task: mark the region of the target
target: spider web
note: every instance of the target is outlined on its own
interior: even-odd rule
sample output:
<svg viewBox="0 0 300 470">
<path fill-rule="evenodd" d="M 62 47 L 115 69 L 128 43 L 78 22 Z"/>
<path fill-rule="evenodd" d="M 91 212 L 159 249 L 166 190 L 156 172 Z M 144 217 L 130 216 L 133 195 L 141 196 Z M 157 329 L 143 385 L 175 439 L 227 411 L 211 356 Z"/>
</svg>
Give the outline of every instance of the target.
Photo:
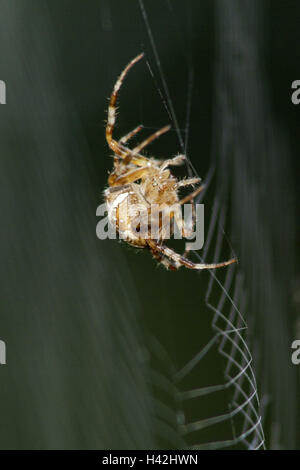
<svg viewBox="0 0 300 470">
<path fill-rule="evenodd" d="M 262 425 L 262 414 L 247 333 L 247 325 L 242 314 L 247 308 L 247 304 L 242 275 L 236 266 L 230 266 L 222 275 L 211 270 L 205 298 L 205 306 L 212 315 L 211 324 L 213 335 L 207 344 L 200 346 L 200 350 L 181 370 L 175 370 L 171 360 L 155 340 L 151 351 L 167 366 L 166 376 L 156 374 L 154 380 L 157 386 L 175 398 L 177 408 L 176 415 L 164 404 L 158 412 L 160 422 L 164 424 L 161 429 L 162 436 L 176 447 L 195 449 L 211 449 L 230 448 L 263 449 L 265 440 Z M 223 252 L 230 244 L 224 229 L 227 224 L 226 206 L 223 202 L 228 199 L 228 187 L 221 181 L 216 190 L 213 183 L 219 179 L 218 166 L 215 160 L 205 179 L 206 188 L 196 202 L 200 203 L 208 190 L 213 192 L 213 206 L 202 257 L 195 251 L 194 255 L 202 262 L 208 258 L 214 262 L 220 260 Z M 138 0 L 141 13 L 158 72 L 156 77 L 149 62 L 147 64 L 166 109 L 173 122 L 182 152 L 188 156 L 189 129 L 194 77 L 192 62 L 189 51 L 184 50 L 188 65 L 188 95 L 186 108 L 185 139 L 183 137 L 172 101 L 144 0 Z M 223 369 L 223 382 L 189 389 L 185 389 L 185 380 L 203 365 L 208 355 L 213 349 L 217 349 Z M 220 413 L 201 419 L 186 418 L 186 411 L 190 401 L 200 400 L 210 398 L 213 403 L 215 397 L 220 394 L 224 394 L 227 402 L 227 409 Z M 226 425 L 226 431 L 223 438 L 207 442 L 201 431 Z M 192 162 L 187 157 L 187 168 L 190 176 L 198 176 Z M 171 2 L 166 2 L 171 14 L 172 10 Z M 157 86 L 159 78 L 162 86 Z"/>
</svg>

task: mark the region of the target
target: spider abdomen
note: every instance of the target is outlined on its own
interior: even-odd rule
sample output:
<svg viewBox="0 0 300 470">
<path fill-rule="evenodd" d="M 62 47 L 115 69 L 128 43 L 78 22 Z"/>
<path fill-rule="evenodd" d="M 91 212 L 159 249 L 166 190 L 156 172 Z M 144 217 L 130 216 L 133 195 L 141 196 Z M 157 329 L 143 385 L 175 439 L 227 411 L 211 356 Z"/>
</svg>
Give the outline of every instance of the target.
<svg viewBox="0 0 300 470">
<path fill-rule="evenodd" d="M 106 199 L 109 223 L 115 228 L 120 238 L 131 245 L 139 248 L 143 248 L 147 246 L 146 237 L 144 231 L 140 228 L 145 226 L 148 221 L 147 212 L 143 204 L 139 203 L 138 199 L 135 193 L 131 192 L 122 192 L 109 194 L 109 190 Z M 148 224 L 147 226 L 147 232 L 148 230 Z"/>
</svg>

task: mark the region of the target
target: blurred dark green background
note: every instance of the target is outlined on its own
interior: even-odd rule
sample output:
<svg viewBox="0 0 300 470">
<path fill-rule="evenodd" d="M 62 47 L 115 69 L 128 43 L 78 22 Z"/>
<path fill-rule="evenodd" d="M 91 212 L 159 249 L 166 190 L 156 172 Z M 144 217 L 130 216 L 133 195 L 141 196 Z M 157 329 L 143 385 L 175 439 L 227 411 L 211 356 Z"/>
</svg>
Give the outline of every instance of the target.
<svg viewBox="0 0 300 470">
<path fill-rule="evenodd" d="M 163 271 L 146 252 L 137 253 L 115 241 L 96 239 L 97 210 L 112 162 L 104 136 L 107 102 L 117 76 L 128 61 L 143 50 L 154 74 L 153 80 L 145 63 L 138 64 L 130 73 L 122 89 L 116 134 L 120 136 L 142 122 L 148 132 L 170 122 L 158 90 L 165 92 L 138 1 L 111 0 L 0 0 L 0 79 L 7 83 L 7 104 L 0 107 L 1 266 L 0 337 L 7 345 L 7 364 L 0 367 L 0 448 L 5 449 L 124 449 L 181 447 L 233 437 L 230 422 L 205 429 L 193 439 L 182 435 L 178 426 L 183 415 L 188 422 L 222 414 L 230 399 L 228 394 L 194 400 L 188 405 L 178 402 L 172 375 L 201 350 L 211 337 L 212 314 L 205 304 L 209 273 Z M 299 211 L 298 193 L 300 108 L 291 104 L 291 81 L 300 79 L 299 58 L 300 5 L 298 1 L 216 0 L 218 1 L 144 1 L 165 77 L 181 128 L 185 127 L 188 92 L 188 74 L 193 66 L 193 92 L 188 147 L 190 159 L 203 178 L 214 160 L 217 176 L 205 201 L 207 227 L 220 180 L 226 180 L 228 212 L 226 231 L 240 259 L 239 269 L 243 274 L 247 302 L 243 313 L 251 327 L 249 341 L 254 357 L 260 396 L 265 398 L 264 419 L 267 447 L 299 448 L 299 370 L 290 363 L 290 344 L 300 333 L 295 327 L 299 308 L 299 269 L 295 222 Z M 221 383 L 225 365 L 214 348 L 200 363 L 196 373 L 178 388 L 191 389 Z M 151 145 L 152 154 L 165 159 L 181 151 L 175 131 Z M 230 245 L 226 241 L 221 258 L 230 256 Z"/>
</svg>

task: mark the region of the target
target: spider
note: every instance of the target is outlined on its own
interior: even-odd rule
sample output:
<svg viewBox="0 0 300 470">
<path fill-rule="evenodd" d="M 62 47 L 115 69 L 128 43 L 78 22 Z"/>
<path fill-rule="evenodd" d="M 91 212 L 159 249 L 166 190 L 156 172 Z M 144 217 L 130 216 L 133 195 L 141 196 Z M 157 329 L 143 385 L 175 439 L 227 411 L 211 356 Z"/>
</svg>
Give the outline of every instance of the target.
<svg viewBox="0 0 300 470">
<path fill-rule="evenodd" d="M 137 248 L 146 248 L 150 250 L 154 259 L 161 263 L 169 270 L 176 270 L 182 266 L 191 269 L 199 270 L 219 268 L 234 263 L 237 259 L 231 259 L 227 261 L 213 264 L 195 263 L 188 259 L 189 250 L 185 250 L 182 256 L 164 244 L 167 231 L 161 217 L 157 219 L 157 236 L 153 237 L 147 221 L 144 225 L 144 229 L 139 231 L 140 225 L 135 224 L 141 213 L 153 216 L 153 204 L 158 205 L 165 213 L 169 212 L 169 217 L 175 221 L 184 238 L 190 237 L 193 232 L 195 221 L 195 208 L 194 199 L 202 190 L 204 186 L 200 186 L 183 199 L 179 198 L 179 189 L 186 186 L 196 185 L 200 183 L 200 178 L 189 178 L 179 181 L 171 173 L 169 167 L 183 164 L 186 158 L 184 155 L 178 155 L 170 159 L 162 160 L 147 157 L 141 154 L 143 149 L 160 136 L 169 130 L 171 126 L 165 126 L 151 135 L 131 150 L 127 144 L 129 140 L 142 130 L 144 126 L 140 125 L 117 141 L 112 137 L 116 120 L 116 105 L 119 91 L 126 76 L 130 69 L 144 57 L 143 53 L 133 59 L 124 69 L 115 84 L 110 98 L 106 131 L 106 139 L 110 148 L 114 153 L 114 167 L 108 178 L 108 187 L 104 193 L 107 206 L 109 222 L 114 224 L 121 238 L 129 244 Z M 182 218 L 181 206 L 188 202 L 192 203 L 192 228 Z M 121 217 L 120 207 L 123 202 L 127 204 L 127 217 Z"/>
</svg>

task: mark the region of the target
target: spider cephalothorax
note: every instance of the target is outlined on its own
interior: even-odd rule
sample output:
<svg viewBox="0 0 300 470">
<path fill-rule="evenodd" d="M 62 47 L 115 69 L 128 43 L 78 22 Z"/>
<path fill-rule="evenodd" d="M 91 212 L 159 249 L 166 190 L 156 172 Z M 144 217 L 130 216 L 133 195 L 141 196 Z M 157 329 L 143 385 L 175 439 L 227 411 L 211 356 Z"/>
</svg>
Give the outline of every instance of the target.
<svg viewBox="0 0 300 470">
<path fill-rule="evenodd" d="M 182 164 L 186 158 L 183 154 L 167 160 L 148 158 L 141 154 L 142 150 L 155 139 L 169 130 L 171 126 L 166 126 L 157 131 L 141 143 L 132 149 L 128 149 L 127 142 L 142 129 L 141 125 L 117 141 L 113 139 L 113 133 L 116 117 L 116 104 L 119 90 L 127 73 L 144 55 L 140 54 L 127 65 L 116 82 L 110 99 L 106 132 L 107 143 L 114 153 L 114 167 L 108 178 L 109 187 L 105 191 L 105 195 L 110 223 L 115 225 L 120 237 L 128 243 L 138 248 L 149 248 L 154 258 L 163 264 L 169 269 L 177 269 L 181 266 L 199 270 L 216 268 L 228 265 L 237 260 L 233 259 L 221 263 L 211 264 L 194 263 L 187 258 L 188 251 L 181 255 L 166 246 L 164 242 L 170 233 L 170 219 L 175 221 L 183 237 L 189 237 L 193 232 L 193 227 L 182 219 L 182 205 L 188 202 L 192 203 L 193 213 L 193 226 L 195 222 L 194 198 L 204 187 L 200 186 L 185 198 L 179 199 L 179 189 L 184 186 L 200 184 L 200 178 L 189 178 L 179 181 L 171 174 L 169 167 Z"/>
</svg>

